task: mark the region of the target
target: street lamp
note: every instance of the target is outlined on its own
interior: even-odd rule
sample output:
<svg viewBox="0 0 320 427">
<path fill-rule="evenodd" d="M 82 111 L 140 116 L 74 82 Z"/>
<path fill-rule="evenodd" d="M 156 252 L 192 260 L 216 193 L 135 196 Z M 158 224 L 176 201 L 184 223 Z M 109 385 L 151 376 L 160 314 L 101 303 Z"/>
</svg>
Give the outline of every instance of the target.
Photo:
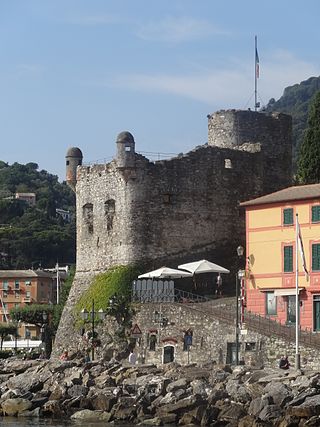
<svg viewBox="0 0 320 427">
<path fill-rule="evenodd" d="M 236 272 L 236 341 L 236 365 L 240 364 L 239 363 L 239 273 L 240 269 L 239 267 L 239 271 Z M 238 260 L 238 265 L 240 268 L 240 261 L 243 256 L 244 252 L 244 249 L 241 245 L 237 247 L 237 253 L 239 261 Z"/>
<path fill-rule="evenodd" d="M 91 319 L 91 323 L 92 343 L 92 351 L 91 349 L 92 355 L 92 361 L 94 361 L 94 349 L 95 329 L 95 316 L 96 314 L 94 306 L 95 304 L 93 299 L 92 301 L 92 305 L 90 315 Z M 84 322 L 85 322 L 89 320 L 89 312 L 85 308 L 81 310 L 81 317 Z M 105 313 L 102 308 L 100 309 L 99 309 L 97 313 L 100 320 L 103 320 L 105 317 Z"/>
</svg>

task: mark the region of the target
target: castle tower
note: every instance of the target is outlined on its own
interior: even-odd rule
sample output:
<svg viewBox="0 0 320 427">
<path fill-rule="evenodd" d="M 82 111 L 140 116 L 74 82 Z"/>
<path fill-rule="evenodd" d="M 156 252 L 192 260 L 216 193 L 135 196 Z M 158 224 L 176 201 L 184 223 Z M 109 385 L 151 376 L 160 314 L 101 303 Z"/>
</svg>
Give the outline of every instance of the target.
<svg viewBox="0 0 320 427">
<path fill-rule="evenodd" d="M 82 164 L 83 155 L 80 149 L 76 147 L 72 147 L 68 149 L 66 156 L 66 181 L 69 186 L 75 191 L 75 188 L 77 180 L 77 167 L 82 165 Z"/>
<path fill-rule="evenodd" d="M 277 113 L 268 114 L 249 110 L 221 110 L 212 114 L 208 115 L 208 144 L 216 147 L 237 149 L 240 147 L 244 151 L 247 147 L 249 152 L 253 149 L 247 146 L 250 144 L 260 144 L 264 150 L 268 150 L 272 151 L 281 145 L 291 146 L 291 131 L 292 123 L 291 116 L 285 114 Z"/>
<path fill-rule="evenodd" d="M 116 142 L 117 146 L 117 155 L 116 159 L 117 167 L 119 169 L 135 168 L 135 143 L 133 135 L 130 132 L 124 131 L 118 134 Z"/>
</svg>

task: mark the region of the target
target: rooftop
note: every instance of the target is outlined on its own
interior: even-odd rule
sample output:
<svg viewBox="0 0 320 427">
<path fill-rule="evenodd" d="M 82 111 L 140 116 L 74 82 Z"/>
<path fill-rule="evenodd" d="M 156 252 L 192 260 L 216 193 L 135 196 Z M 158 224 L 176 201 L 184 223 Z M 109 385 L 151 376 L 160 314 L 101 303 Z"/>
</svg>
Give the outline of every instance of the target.
<svg viewBox="0 0 320 427">
<path fill-rule="evenodd" d="M 311 184 L 309 185 L 305 185 L 295 186 L 289 187 L 279 191 L 254 199 L 240 203 L 240 206 L 246 207 L 251 206 L 266 204 L 277 203 L 310 199 L 320 198 L 320 184 Z"/>
<path fill-rule="evenodd" d="M 42 270 L 33 270 L 29 269 L 31 270 L 0 270 L 0 278 L 25 278 L 40 277 L 44 277 L 51 278 L 55 275 L 54 274 L 50 272 L 46 272 Z"/>
</svg>

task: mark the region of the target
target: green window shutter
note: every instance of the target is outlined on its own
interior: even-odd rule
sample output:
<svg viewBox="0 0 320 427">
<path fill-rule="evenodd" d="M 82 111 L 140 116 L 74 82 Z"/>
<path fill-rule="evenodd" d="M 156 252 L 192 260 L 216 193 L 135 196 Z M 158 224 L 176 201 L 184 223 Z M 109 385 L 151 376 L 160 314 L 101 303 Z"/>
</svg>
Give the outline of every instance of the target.
<svg viewBox="0 0 320 427">
<path fill-rule="evenodd" d="M 319 271 L 320 269 L 320 244 L 313 244 L 312 247 L 312 270 L 315 271 Z"/>
<path fill-rule="evenodd" d="M 283 224 L 286 225 L 293 225 L 293 208 L 288 208 L 283 210 Z"/>
<path fill-rule="evenodd" d="M 293 246 L 284 246 L 284 272 L 293 272 Z"/>
<path fill-rule="evenodd" d="M 312 206 L 312 223 L 320 222 L 320 205 L 318 206 Z"/>
</svg>

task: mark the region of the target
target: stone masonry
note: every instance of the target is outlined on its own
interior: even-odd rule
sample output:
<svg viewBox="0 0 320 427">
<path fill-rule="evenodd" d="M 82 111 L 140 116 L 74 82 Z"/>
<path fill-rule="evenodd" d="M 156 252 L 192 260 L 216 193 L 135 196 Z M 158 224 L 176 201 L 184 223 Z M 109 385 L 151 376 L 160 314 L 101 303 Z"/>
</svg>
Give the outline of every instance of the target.
<svg viewBox="0 0 320 427">
<path fill-rule="evenodd" d="M 69 340 L 72 329 L 70 315 L 72 306 L 79 296 L 90 284 L 86 282 L 94 275 L 114 265 L 137 263 L 144 265 L 146 269 L 153 269 L 164 265 L 175 267 L 181 263 L 205 258 L 222 265 L 234 272 L 238 269 L 235 247 L 245 243 L 245 226 L 244 215 L 238 208 L 239 202 L 290 186 L 291 180 L 291 118 L 283 114 L 270 115 L 249 111 L 227 110 L 208 115 L 208 144 L 203 145 L 186 154 L 164 161 L 152 162 L 135 151 L 135 140 L 129 132 L 121 132 L 116 140 L 117 152 L 116 158 L 108 164 L 82 166 L 82 151 L 74 147 L 68 150 L 66 158 L 67 182 L 76 191 L 77 233 L 77 264 L 75 281 L 63 315 L 56 341 L 59 347 Z M 230 290 L 233 286 L 233 273 L 224 278 L 224 286 Z"/>
</svg>

